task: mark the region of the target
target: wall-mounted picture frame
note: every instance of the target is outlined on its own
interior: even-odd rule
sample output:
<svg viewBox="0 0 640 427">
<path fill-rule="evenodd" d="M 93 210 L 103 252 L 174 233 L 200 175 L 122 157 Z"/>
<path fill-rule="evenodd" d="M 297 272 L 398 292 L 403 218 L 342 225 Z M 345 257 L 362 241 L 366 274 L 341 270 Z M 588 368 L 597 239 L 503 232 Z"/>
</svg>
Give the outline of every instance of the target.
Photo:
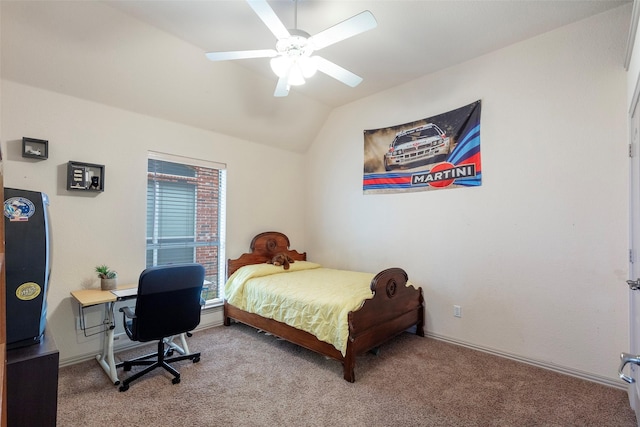
<svg viewBox="0 0 640 427">
<path fill-rule="evenodd" d="M 23 137 L 22 140 L 22 157 L 39 159 L 43 160 L 48 158 L 48 140 L 36 139 L 35 138 Z"/>
<path fill-rule="evenodd" d="M 69 161 L 67 167 L 67 190 L 78 190 L 92 192 L 104 192 L 104 187 L 105 167 L 104 165 L 73 161 Z"/>
</svg>

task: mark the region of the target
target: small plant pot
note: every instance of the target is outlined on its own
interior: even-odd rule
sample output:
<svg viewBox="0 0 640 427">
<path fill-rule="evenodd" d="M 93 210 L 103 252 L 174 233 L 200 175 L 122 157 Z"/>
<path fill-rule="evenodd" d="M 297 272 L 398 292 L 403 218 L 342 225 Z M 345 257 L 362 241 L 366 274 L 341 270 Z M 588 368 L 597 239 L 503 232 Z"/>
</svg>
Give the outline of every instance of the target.
<svg viewBox="0 0 640 427">
<path fill-rule="evenodd" d="M 114 278 L 110 279 L 101 279 L 101 289 L 104 290 L 112 290 L 116 288 L 117 284 L 117 278 Z"/>
</svg>

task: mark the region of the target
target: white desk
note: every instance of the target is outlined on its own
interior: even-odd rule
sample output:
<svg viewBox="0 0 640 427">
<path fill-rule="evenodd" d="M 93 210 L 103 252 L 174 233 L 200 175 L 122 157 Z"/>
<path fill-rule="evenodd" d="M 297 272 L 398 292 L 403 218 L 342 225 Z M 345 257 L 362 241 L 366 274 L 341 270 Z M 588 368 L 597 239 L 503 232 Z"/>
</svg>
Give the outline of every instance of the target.
<svg viewBox="0 0 640 427">
<path fill-rule="evenodd" d="M 98 289 L 85 289 L 71 292 L 72 297 L 78 302 L 79 306 L 80 326 L 87 337 L 99 333 L 104 333 L 102 353 L 95 356 L 97 360 L 114 385 L 118 385 L 120 381 L 117 375 L 117 369 L 120 365 L 115 363 L 114 348 L 114 334 L 115 324 L 114 307 L 116 302 L 134 298 L 136 297 L 136 293 L 132 292 L 123 292 L 118 296 L 110 290 L 105 291 Z M 85 322 L 84 313 L 85 308 L 97 305 L 104 305 L 105 315 L 103 323 L 95 326 L 87 326 Z M 165 343 L 181 354 L 187 354 L 189 351 L 186 341 L 185 334 L 180 334 L 181 346 L 176 345 L 173 341 L 173 337 L 165 339 Z M 136 284 L 119 286 L 116 291 L 128 290 L 137 288 Z M 87 329 L 100 328 L 98 332 L 87 335 Z"/>
</svg>

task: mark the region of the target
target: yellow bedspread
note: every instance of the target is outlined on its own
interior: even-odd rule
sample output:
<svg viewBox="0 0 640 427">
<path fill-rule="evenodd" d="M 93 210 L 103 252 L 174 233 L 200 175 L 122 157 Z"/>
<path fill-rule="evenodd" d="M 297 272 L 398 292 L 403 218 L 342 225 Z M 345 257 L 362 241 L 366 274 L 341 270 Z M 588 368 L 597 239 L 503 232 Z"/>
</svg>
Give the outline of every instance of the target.
<svg viewBox="0 0 640 427">
<path fill-rule="evenodd" d="M 259 264 L 242 267 L 230 276 L 225 286 L 225 296 L 230 304 L 246 311 L 279 321 L 312 334 L 322 341 L 330 343 L 345 356 L 348 337 L 348 313 L 361 307 L 365 300 L 374 297 L 369 287 L 374 274 L 322 268 L 319 264 L 303 261 L 295 261 L 288 270 L 269 264 Z"/>
</svg>

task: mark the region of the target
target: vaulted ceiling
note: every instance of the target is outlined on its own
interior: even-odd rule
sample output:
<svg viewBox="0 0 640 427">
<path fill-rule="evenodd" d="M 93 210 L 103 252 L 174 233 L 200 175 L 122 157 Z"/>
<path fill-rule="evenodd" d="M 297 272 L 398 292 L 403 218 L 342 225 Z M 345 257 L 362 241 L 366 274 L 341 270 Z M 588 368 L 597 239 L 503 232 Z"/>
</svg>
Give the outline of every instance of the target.
<svg viewBox="0 0 640 427">
<path fill-rule="evenodd" d="M 273 98 L 277 78 L 270 69 L 268 59 L 247 59 L 228 62 L 212 62 L 205 59 L 204 52 L 275 48 L 275 37 L 246 2 L 240 0 L 96 1 L 4 1 L 0 3 L 2 8 L 1 71 L 2 78 L 170 120 L 293 151 L 304 152 L 334 108 L 421 77 L 629 2 L 609 0 L 447 0 L 376 0 L 364 1 L 298 0 L 296 14 L 293 0 L 269 1 L 273 10 L 288 28 L 296 27 L 313 35 L 364 10 L 371 11 L 379 24 L 376 28 L 323 49 L 321 55 L 364 78 L 361 84 L 353 89 L 319 72 L 304 85 L 293 87 L 286 98 Z"/>
</svg>

